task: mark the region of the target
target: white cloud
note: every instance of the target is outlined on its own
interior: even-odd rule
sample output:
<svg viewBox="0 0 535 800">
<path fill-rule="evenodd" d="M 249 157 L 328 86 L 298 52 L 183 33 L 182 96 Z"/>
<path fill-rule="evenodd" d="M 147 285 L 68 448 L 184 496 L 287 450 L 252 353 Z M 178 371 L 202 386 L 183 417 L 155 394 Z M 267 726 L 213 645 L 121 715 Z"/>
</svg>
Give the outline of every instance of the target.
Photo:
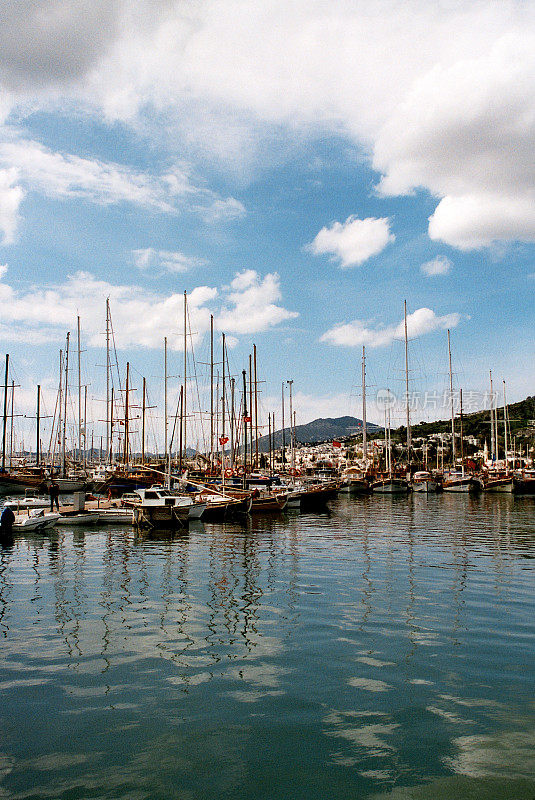
<svg viewBox="0 0 535 800">
<path fill-rule="evenodd" d="M 136 267 L 141 270 L 154 269 L 160 267 L 171 273 L 184 273 L 193 268 L 203 266 L 207 264 L 206 260 L 192 256 L 188 256 L 179 251 L 158 250 L 151 248 L 133 249 L 132 254 Z"/>
<path fill-rule="evenodd" d="M 249 269 L 237 274 L 227 291 L 225 304 L 216 321 L 219 329 L 237 334 L 256 333 L 265 331 L 283 322 L 297 317 L 298 313 L 286 309 L 276 304 L 282 297 L 279 276 L 275 273 L 266 274 L 263 278 L 255 271 Z"/>
<path fill-rule="evenodd" d="M 63 103 L 67 99 L 92 105 L 109 120 L 148 124 L 179 142 L 180 135 L 204 149 L 242 163 L 256 150 L 264 161 L 270 133 L 282 124 L 286 136 L 343 134 L 363 146 L 382 176 L 381 191 L 400 195 L 422 187 L 438 198 L 455 202 L 460 213 L 449 213 L 448 224 L 441 225 L 442 207 L 431 229 L 433 235 L 458 247 L 480 247 L 497 240 L 532 240 L 535 167 L 532 155 L 535 141 L 535 5 L 515 0 L 429 3 L 425 0 L 390 0 L 386 15 L 384 0 L 292 0 L 215 0 L 186 4 L 178 0 L 95 0 L 90 9 L 80 0 L 66 0 L 62 5 L 45 0 L 37 6 L 29 0 L 5 0 L 0 38 L 0 80 L 19 107 Z M 485 209 L 494 197 L 508 198 L 506 221 Z M 474 207 L 470 225 L 461 216 L 462 205 L 470 198 L 481 198 L 480 212 Z"/>
<path fill-rule="evenodd" d="M 390 232 L 388 218 L 373 218 L 359 219 L 355 216 L 351 216 L 343 223 L 335 222 L 329 227 L 322 228 L 307 248 L 316 255 L 330 254 L 334 260 L 339 260 L 341 268 L 347 268 L 359 265 L 371 257 L 381 252 L 389 243 L 394 241 L 395 237 Z"/>
<path fill-rule="evenodd" d="M 159 175 L 137 171 L 127 166 L 50 151 L 38 142 L 26 140 L 0 141 L 0 167 L 11 167 L 0 172 L 4 177 L 4 186 L 0 177 L 0 215 L 3 204 L 7 205 L 5 215 L 0 216 L 0 222 L 5 222 L 5 230 L 11 231 L 18 207 L 24 194 L 22 187 L 12 185 L 15 180 L 29 190 L 40 192 L 52 198 L 67 199 L 82 198 L 101 205 L 129 203 L 164 213 L 175 214 L 187 204 L 210 222 L 240 217 L 245 214 L 245 207 L 233 197 L 222 198 L 200 184 L 196 184 L 185 165 L 178 165 Z"/>
<path fill-rule="evenodd" d="M 421 272 L 427 276 L 432 277 L 449 274 L 453 265 L 450 259 L 443 255 L 439 255 L 431 260 L 422 264 L 420 268 Z"/>
<path fill-rule="evenodd" d="M 0 170 L 0 232 L 2 235 L 2 239 L 1 243 L 5 245 L 10 244 L 14 241 L 19 217 L 19 208 L 24 196 L 24 193 L 21 187 L 15 184 L 17 179 L 17 173 L 15 169 L 10 169 Z"/>
<path fill-rule="evenodd" d="M 535 242 L 535 192 L 515 197 L 501 196 L 497 194 L 469 194 L 458 196 L 447 196 L 440 201 L 434 213 L 429 219 L 429 235 L 431 239 L 443 241 L 462 250 L 478 249 L 489 246 L 496 242 L 512 240 L 528 242 Z"/>
<path fill-rule="evenodd" d="M 372 326 L 368 323 L 361 320 L 355 320 L 349 323 L 342 323 L 336 325 L 322 335 L 320 341 L 337 346 L 355 347 L 364 345 L 370 348 L 376 348 L 390 345 L 394 340 L 404 338 L 404 321 L 402 320 L 399 324 L 387 326 L 382 325 Z M 423 307 L 407 315 L 407 332 L 409 338 L 416 338 L 439 329 L 453 328 L 457 326 L 461 318 L 458 313 L 452 313 L 438 317 L 433 310 Z"/>
<path fill-rule="evenodd" d="M 6 269 L 3 265 L 0 269 L 0 302 L 3 308 L 0 329 L 0 339 L 37 344 L 63 340 L 66 330 L 76 324 L 76 316 L 80 315 L 85 335 L 90 345 L 96 347 L 104 346 L 105 299 L 109 298 L 112 312 L 116 345 L 119 349 L 134 348 L 162 348 L 163 336 L 167 336 L 170 349 L 183 350 L 182 325 L 184 303 L 182 291 L 164 295 L 148 291 L 143 287 L 112 284 L 82 271 L 68 277 L 65 283 L 42 288 L 16 289 L 5 280 Z M 230 287 L 223 288 L 221 300 L 219 291 L 216 287 L 198 286 L 188 293 L 188 309 L 195 342 L 210 330 L 210 314 L 215 313 L 219 329 L 238 335 L 266 330 L 298 315 L 275 304 L 281 297 L 278 275 L 268 274 L 263 278 L 252 270 L 238 273 Z M 229 343 L 236 343 L 231 335 Z"/>
</svg>

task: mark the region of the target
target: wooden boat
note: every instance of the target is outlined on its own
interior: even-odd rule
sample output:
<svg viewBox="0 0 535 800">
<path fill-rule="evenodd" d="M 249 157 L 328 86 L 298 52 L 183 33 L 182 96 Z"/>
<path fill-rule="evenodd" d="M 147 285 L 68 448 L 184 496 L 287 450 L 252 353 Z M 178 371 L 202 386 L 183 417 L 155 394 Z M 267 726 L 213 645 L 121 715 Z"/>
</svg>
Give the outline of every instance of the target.
<svg viewBox="0 0 535 800">
<path fill-rule="evenodd" d="M 407 493 L 410 489 L 409 483 L 405 478 L 391 477 L 386 477 L 375 481 L 371 485 L 371 490 L 373 493 L 392 494 L 400 494 Z"/>
<path fill-rule="evenodd" d="M 526 469 L 514 473 L 513 478 L 513 490 L 516 494 L 529 495 L 535 495 L 535 470 L 531 469 Z"/>
<path fill-rule="evenodd" d="M 288 500 L 288 496 L 286 492 L 274 493 L 276 492 L 258 492 L 257 497 L 253 491 L 251 509 L 250 514 L 263 513 L 274 513 L 283 511 L 286 508 Z"/>
<path fill-rule="evenodd" d="M 341 479 L 341 483 L 339 491 L 353 495 L 369 494 L 370 490 L 370 483 L 364 472 L 358 468 L 354 467 L 348 467 L 342 474 Z"/>
<path fill-rule="evenodd" d="M 435 478 L 429 471 L 417 471 L 412 477 L 410 484 L 412 491 L 418 493 L 435 493 L 441 490 L 441 486 L 440 481 Z"/>
<path fill-rule="evenodd" d="M 462 472 L 454 472 L 446 473 L 442 483 L 443 492 L 464 493 L 478 491 L 482 488 L 479 483 L 475 481 L 471 475 L 467 475 Z"/>
<path fill-rule="evenodd" d="M 141 500 L 140 504 L 133 508 L 133 514 L 134 524 L 141 527 L 168 528 L 182 527 L 191 519 L 200 519 L 206 507 L 205 503 L 195 502 L 191 497 L 177 494 L 168 489 L 152 487 L 148 489 L 141 489 L 137 490 Z"/>
<path fill-rule="evenodd" d="M 335 481 L 330 481 L 317 484 L 305 485 L 300 488 L 301 497 L 300 504 L 301 511 L 313 510 L 319 508 L 325 508 L 328 501 L 336 498 L 339 490 L 339 484 Z"/>
<path fill-rule="evenodd" d="M 505 473 L 501 473 L 497 471 L 492 472 L 490 471 L 483 476 L 484 491 L 494 493 L 513 493 L 513 476 Z"/>
</svg>

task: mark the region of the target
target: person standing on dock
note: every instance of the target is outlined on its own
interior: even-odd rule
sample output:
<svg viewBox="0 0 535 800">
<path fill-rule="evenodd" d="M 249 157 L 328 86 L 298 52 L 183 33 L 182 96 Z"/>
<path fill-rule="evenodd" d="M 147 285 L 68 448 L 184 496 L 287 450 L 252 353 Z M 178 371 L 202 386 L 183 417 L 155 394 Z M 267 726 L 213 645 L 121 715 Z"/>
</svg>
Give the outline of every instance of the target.
<svg viewBox="0 0 535 800">
<path fill-rule="evenodd" d="M 54 477 L 53 479 L 52 477 L 49 488 L 50 506 L 50 511 L 53 512 L 55 503 L 58 513 L 59 511 L 59 486 Z"/>
</svg>

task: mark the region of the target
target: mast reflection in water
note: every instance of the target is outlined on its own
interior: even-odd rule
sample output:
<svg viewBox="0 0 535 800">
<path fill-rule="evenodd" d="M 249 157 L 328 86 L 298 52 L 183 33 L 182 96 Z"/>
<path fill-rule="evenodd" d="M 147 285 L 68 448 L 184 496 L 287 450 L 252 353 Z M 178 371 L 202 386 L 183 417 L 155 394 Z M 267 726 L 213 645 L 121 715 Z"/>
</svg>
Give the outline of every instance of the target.
<svg viewBox="0 0 535 800">
<path fill-rule="evenodd" d="M 57 532 L 19 539 L 0 551 L 1 726 L 0 795 L 12 798 L 287 798 L 509 798 L 535 798 L 535 706 L 533 698 L 535 591 L 535 530 L 532 498 L 416 496 L 344 498 L 332 504 L 332 514 L 254 518 L 245 525 L 191 525 L 188 533 L 148 538 L 120 529 Z"/>
</svg>

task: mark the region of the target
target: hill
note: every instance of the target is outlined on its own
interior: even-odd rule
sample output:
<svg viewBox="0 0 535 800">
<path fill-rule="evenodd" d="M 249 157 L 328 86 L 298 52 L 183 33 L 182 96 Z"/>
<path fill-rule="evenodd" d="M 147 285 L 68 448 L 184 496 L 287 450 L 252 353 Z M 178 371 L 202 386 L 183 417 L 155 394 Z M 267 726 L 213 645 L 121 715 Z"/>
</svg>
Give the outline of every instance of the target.
<svg viewBox="0 0 535 800">
<path fill-rule="evenodd" d="M 296 442 L 304 444 L 312 444 L 324 441 L 342 439 L 360 434 L 362 429 L 362 420 L 349 416 L 345 416 L 337 418 L 319 418 L 307 424 L 295 427 Z M 258 439 L 259 451 L 267 452 L 269 448 L 269 439 L 267 435 Z M 282 447 L 282 429 L 275 432 L 274 437 L 274 445 L 275 449 Z M 285 442 L 288 447 L 290 440 L 290 430 L 288 426 L 284 430 Z M 372 433 L 381 429 L 373 423 L 367 423 L 367 429 Z"/>
</svg>

